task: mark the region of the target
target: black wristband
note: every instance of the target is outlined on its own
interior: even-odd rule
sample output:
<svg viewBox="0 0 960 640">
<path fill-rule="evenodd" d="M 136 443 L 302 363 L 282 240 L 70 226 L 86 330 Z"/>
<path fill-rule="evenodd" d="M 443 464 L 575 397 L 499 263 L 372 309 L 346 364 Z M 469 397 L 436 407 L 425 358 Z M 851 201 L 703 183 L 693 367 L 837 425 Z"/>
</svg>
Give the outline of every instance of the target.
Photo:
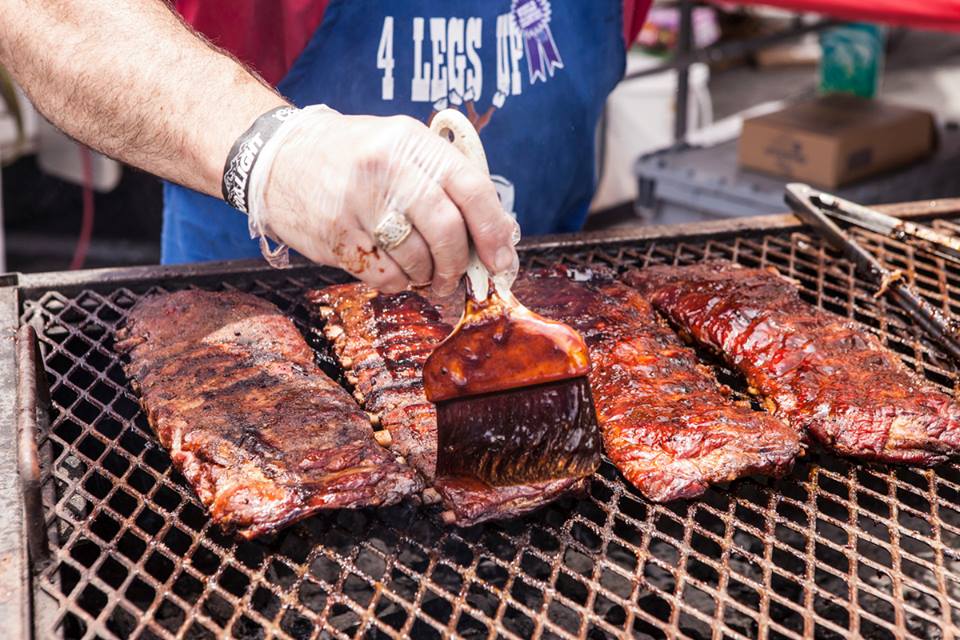
<svg viewBox="0 0 960 640">
<path fill-rule="evenodd" d="M 231 149 L 226 160 L 222 180 L 222 193 L 224 201 L 244 213 L 248 213 L 249 203 L 249 179 L 252 171 L 265 144 L 276 132 L 282 123 L 298 110 L 294 107 L 285 106 L 275 108 L 261 115 L 237 140 Z"/>
</svg>

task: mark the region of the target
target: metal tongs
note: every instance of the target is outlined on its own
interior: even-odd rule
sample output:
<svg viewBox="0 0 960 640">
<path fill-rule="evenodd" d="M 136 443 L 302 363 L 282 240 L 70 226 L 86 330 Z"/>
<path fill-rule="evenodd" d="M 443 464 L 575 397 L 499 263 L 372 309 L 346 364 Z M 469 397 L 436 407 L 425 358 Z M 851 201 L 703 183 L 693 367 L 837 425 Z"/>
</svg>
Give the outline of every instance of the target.
<svg viewBox="0 0 960 640">
<path fill-rule="evenodd" d="M 887 294 L 898 304 L 954 358 L 960 362 L 960 324 L 954 319 L 945 315 L 912 289 L 899 271 L 887 268 L 836 224 L 835 219 L 915 246 L 952 262 L 960 265 L 960 241 L 928 227 L 900 219 L 821 191 L 800 182 L 786 185 L 785 201 L 800 219 L 818 232 L 824 239 L 853 263 L 860 274 L 878 285 L 877 296 Z"/>
</svg>

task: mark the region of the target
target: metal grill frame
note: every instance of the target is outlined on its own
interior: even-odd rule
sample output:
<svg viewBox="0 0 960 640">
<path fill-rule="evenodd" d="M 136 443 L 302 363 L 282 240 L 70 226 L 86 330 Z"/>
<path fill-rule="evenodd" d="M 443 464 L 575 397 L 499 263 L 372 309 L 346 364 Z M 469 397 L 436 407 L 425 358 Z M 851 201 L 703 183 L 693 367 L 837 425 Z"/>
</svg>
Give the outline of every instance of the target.
<svg viewBox="0 0 960 640">
<path fill-rule="evenodd" d="M 222 628 L 205 606 L 214 594 L 224 599 L 223 567 L 216 568 L 193 603 L 176 595 L 173 582 L 202 545 L 227 554 L 226 561 L 237 562 L 229 539 L 201 522 L 164 583 L 151 575 L 146 586 L 170 591 L 154 595 L 148 611 L 138 611 L 121 595 L 107 597 L 106 608 L 122 605 L 143 619 L 133 622 L 138 637 L 194 637 L 192 622 L 218 637 L 234 632 L 243 617 L 272 637 L 300 637 L 285 621 L 299 595 L 285 591 L 283 570 L 270 569 L 278 562 L 329 594 L 307 637 L 391 637 L 461 634 L 464 620 L 472 619 L 469 637 L 716 637 L 913 637 L 928 631 L 947 639 L 960 636 L 960 518 L 960 464 L 950 463 L 944 472 L 853 463 L 819 455 L 799 463 L 789 482 L 764 484 L 748 480 L 710 492 L 700 501 L 651 506 L 625 485 L 608 463 L 594 481 L 590 499 L 550 507 L 527 519 L 448 531 L 400 507 L 393 516 L 423 531 L 399 533 L 378 516 L 348 511 L 294 534 L 315 545 L 300 564 L 280 554 L 266 558 L 257 569 L 239 569 L 250 580 L 243 594 L 230 600 L 231 616 Z M 118 540 L 103 541 L 89 568 L 60 546 L 46 559 L 46 534 L 58 539 L 64 528 L 87 527 L 63 512 L 65 498 L 54 492 L 51 468 L 49 437 L 37 450 L 36 429 L 45 429 L 43 365 L 20 323 L 45 294 L 58 291 L 69 308 L 81 292 L 192 286 L 222 288 L 225 282 L 258 283 L 263 291 L 279 274 L 254 261 L 26 275 L 0 275 L 0 388 L 18 391 L 0 397 L 0 442 L 21 444 L 0 448 L 0 524 L 0 617 L 10 638 L 46 637 L 71 615 L 85 624 L 85 637 L 111 637 L 107 611 L 91 613 L 78 605 L 85 584 L 110 593 L 112 587 L 93 575 L 117 552 Z M 560 259 L 579 266 L 704 258 L 704 249 L 740 238 L 750 261 L 766 261 L 768 248 L 806 288 L 809 301 L 854 318 L 880 334 L 908 363 L 940 383 L 957 381 L 958 367 L 917 335 L 898 311 L 869 295 L 870 288 L 846 264 L 803 234 L 794 216 L 765 217 L 534 239 L 521 245 L 524 265 L 549 265 Z M 141 505 L 120 519 L 121 531 L 128 531 L 146 504 L 179 526 L 189 498 L 165 512 L 155 496 L 163 486 L 178 486 L 169 469 L 148 469 L 155 481 Z M 937 272 L 921 266 L 907 274 L 928 291 L 942 291 L 941 307 L 956 314 L 960 308 L 960 273 L 950 282 L 941 263 Z M 960 218 L 960 200 L 892 205 L 886 210 L 905 217 Z M 316 543 L 362 525 L 383 529 L 394 544 L 386 550 L 360 540 Z M 131 464 L 102 498 L 85 493 L 90 520 L 103 511 L 144 457 L 126 454 Z M 170 558 L 168 521 L 130 566 L 142 570 L 155 557 Z M 344 279 L 331 270 L 299 265 L 282 276 L 292 280 Z M 188 619 L 171 630 L 157 621 L 167 601 Z M 68 594 L 56 593 L 64 565 L 83 575 Z M 260 590 L 278 601 L 272 618 L 253 611 Z M 332 583 L 319 578 L 312 565 L 322 558 L 340 567 Z M 117 446 L 99 435 L 105 449 L 84 463 L 81 480 Z M 346 594 L 353 579 L 374 589 L 366 605 Z M 897 268 L 914 264 L 913 250 L 901 247 L 900 253 L 885 251 Z M 403 613 L 399 627 L 390 626 L 381 604 Z M 879 254 L 891 243 L 866 234 L 862 239 Z M 114 415 L 124 430 L 135 430 L 135 416 Z M 871 572 L 890 578 L 889 593 L 872 582 Z M 935 578 L 931 584 L 909 573 L 910 565 Z M 799 242 L 818 260 L 794 256 Z M 391 584 L 413 582 L 407 597 Z M 340 626 L 333 618 L 353 615 L 357 622 Z M 836 291 L 850 291 L 845 306 L 838 304 Z M 461 565 L 450 546 L 471 557 Z M 364 563 L 384 566 L 379 579 Z M 119 587 L 128 591 L 136 576 L 130 574 Z M 12 334 L 21 329 L 17 358 Z M 54 389 L 59 381 L 47 362 Z M 342 556 L 338 543 L 353 550 Z M 472 599 L 476 585 L 485 595 Z"/>
</svg>

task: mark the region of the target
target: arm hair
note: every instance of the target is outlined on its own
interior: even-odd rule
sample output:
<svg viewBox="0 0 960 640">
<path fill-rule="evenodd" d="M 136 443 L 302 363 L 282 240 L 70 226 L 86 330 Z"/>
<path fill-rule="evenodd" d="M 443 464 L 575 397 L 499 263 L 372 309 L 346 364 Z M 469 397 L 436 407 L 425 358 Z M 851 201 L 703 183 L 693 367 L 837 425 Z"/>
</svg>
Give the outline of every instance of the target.
<svg viewBox="0 0 960 640">
<path fill-rule="evenodd" d="M 37 108 L 53 124 L 77 140 L 108 155 L 175 182 L 219 198 L 223 163 L 233 142 L 263 112 L 287 102 L 250 70 L 191 30 L 163 0 L 0 0 L 0 64 L 6 66 Z"/>
</svg>

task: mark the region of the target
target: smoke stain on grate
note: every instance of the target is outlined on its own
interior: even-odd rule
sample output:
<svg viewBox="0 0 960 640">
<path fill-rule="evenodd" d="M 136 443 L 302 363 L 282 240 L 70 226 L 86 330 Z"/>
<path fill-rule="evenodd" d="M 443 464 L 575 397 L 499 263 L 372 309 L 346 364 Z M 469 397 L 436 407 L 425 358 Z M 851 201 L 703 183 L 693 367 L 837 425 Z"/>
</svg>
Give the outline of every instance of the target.
<svg viewBox="0 0 960 640">
<path fill-rule="evenodd" d="M 945 638 L 960 635 L 960 467 L 955 463 L 928 470 L 854 464 L 813 451 L 784 481 L 740 481 L 708 491 L 700 500 L 659 506 L 644 501 L 607 462 L 598 470 L 585 501 L 565 500 L 520 520 L 447 530 L 408 504 L 381 510 L 340 511 L 316 516 L 261 542 L 238 541 L 213 526 L 151 432 L 112 349 L 113 331 L 140 296 L 165 290 L 151 282 L 38 292 L 23 302 L 22 322 L 38 327 L 53 404 L 50 430 L 40 434 L 53 560 L 38 578 L 38 607 L 52 601 L 51 627 L 38 632 L 66 638 L 424 638 L 454 636 L 469 638 Z M 921 374 L 948 389 L 958 380 L 954 364 L 912 329 L 909 320 L 884 300 L 875 300 L 866 284 L 820 243 L 797 231 L 678 242 L 665 240 L 533 250 L 522 254 L 527 266 L 547 266 L 560 260 L 580 268 L 601 265 L 622 269 L 656 263 L 681 264 L 712 258 L 732 259 L 748 266 L 774 266 L 801 284 L 806 301 L 863 324 Z M 301 298 L 305 290 L 338 281 L 341 276 L 323 269 L 306 268 L 195 280 L 196 286 L 247 291 L 274 301 L 299 324 L 327 374 L 341 376 L 324 343 L 313 331 Z M 904 270 L 924 296 L 946 311 L 960 311 L 960 276 L 898 242 L 863 236 L 875 254 Z M 741 380 L 721 370 L 720 377 L 745 402 Z M 942 220 L 940 228 L 958 233 L 960 226 Z"/>
</svg>

